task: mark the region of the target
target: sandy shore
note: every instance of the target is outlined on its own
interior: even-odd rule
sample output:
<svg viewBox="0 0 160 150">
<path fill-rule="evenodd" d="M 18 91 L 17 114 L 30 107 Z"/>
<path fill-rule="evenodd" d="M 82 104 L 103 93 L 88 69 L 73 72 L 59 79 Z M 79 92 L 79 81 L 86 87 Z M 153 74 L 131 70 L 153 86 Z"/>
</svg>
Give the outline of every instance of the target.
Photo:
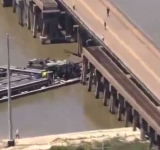
<svg viewBox="0 0 160 150">
<path fill-rule="evenodd" d="M 136 139 L 140 139 L 140 132 L 138 128 L 137 131 L 132 131 L 132 128 L 117 128 L 119 129 L 100 130 L 88 131 L 84 132 L 80 132 L 63 134 L 50 135 L 46 136 L 36 137 L 27 138 L 16 140 L 16 145 L 15 147 L 7 148 L 3 148 L 0 150 L 7 150 L 5 149 L 16 150 L 48 150 L 51 146 L 56 145 L 65 145 L 63 146 L 70 144 L 78 144 L 82 142 L 86 142 L 101 141 L 108 139 L 111 139 L 115 137 L 119 137 L 128 142 Z M 6 143 L 7 140 L 4 140 L 3 143 Z"/>
</svg>

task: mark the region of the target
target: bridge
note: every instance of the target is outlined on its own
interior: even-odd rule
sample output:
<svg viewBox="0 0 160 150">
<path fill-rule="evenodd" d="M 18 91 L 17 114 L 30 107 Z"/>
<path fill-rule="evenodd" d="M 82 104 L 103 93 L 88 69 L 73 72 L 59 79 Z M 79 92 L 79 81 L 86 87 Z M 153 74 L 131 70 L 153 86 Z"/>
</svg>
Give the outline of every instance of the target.
<svg viewBox="0 0 160 150">
<path fill-rule="evenodd" d="M 140 41 L 134 33 L 129 30 L 121 21 L 116 18 L 115 14 L 113 14 L 111 9 L 111 16 L 107 18 L 106 14 L 106 10 L 105 1 L 101 0 L 97 0 L 93 2 L 86 0 L 75 0 L 75 10 L 72 9 L 73 1 L 71 0 L 56 0 L 61 9 L 71 15 L 76 21 L 78 25 L 80 31 L 83 27 L 91 35 L 89 41 L 95 40 L 99 44 L 95 46 L 91 45 L 86 41 L 87 45 L 86 49 L 83 49 L 82 58 L 83 56 L 83 66 L 82 83 L 86 85 L 86 70 L 89 65 L 90 71 L 90 78 L 88 82 L 88 91 L 91 91 L 93 82 L 94 82 L 96 88 L 95 95 L 96 98 L 99 98 L 100 89 L 101 81 L 104 87 L 104 96 L 103 101 L 104 105 L 109 105 L 109 110 L 113 113 L 117 112 L 118 116 L 118 120 L 121 120 L 121 116 L 124 112 L 125 120 L 125 125 L 128 126 L 129 119 L 133 124 L 134 131 L 137 126 L 141 127 L 142 139 L 144 136 L 144 134 L 148 134 L 150 138 L 150 145 L 152 145 L 154 141 L 159 141 L 160 122 L 159 115 L 159 111 L 157 107 L 160 103 L 160 95 L 159 91 L 160 85 L 160 73 L 158 65 L 160 62 L 160 55 L 157 49 L 153 45 L 149 44 L 145 44 L 146 41 Z M 104 29 L 103 22 L 105 18 L 107 25 L 107 30 Z M 104 38 L 104 42 L 100 39 L 103 34 Z M 95 76 L 93 76 L 93 72 L 95 72 Z M 100 11 L 93 11 L 98 9 Z M 159 147 L 160 150 L 160 144 Z"/>
<path fill-rule="evenodd" d="M 44 41 L 49 39 L 51 40 L 59 38 L 59 26 L 65 30 L 65 40 L 70 37 L 73 37 L 78 43 L 78 48 L 79 53 L 82 53 L 83 63 L 82 83 L 84 84 L 88 83 L 88 91 L 92 90 L 93 83 L 96 86 L 95 97 L 99 98 L 101 84 L 104 90 L 103 105 L 108 105 L 111 113 L 117 113 L 118 117 L 118 121 L 122 119 L 122 113 L 125 117 L 125 126 L 128 126 L 129 121 L 133 123 L 133 127 L 134 131 L 138 126 L 141 130 L 142 136 L 143 139 L 145 134 L 149 135 L 150 139 L 150 145 L 152 146 L 153 142 L 160 143 L 160 121 L 159 117 L 160 95 L 159 91 L 160 87 L 160 71 L 159 67 L 160 61 L 160 54 L 155 46 L 148 42 L 149 41 L 141 36 L 135 29 L 128 26 L 123 19 L 117 17 L 122 17 L 116 14 L 114 8 L 104 0 L 95 0 L 91 2 L 90 0 L 75 0 L 75 11 L 72 7 L 73 0 L 53 0 L 55 1 L 47 0 L 48 1 L 40 0 L 19 0 L 17 1 L 13 0 L 13 12 L 15 12 L 15 5 L 18 5 L 19 13 L 19 23 L 23 25 L 22 13 L 24 10 L 21 3 L 25 4 L 27 17 L 27 28 L 32 30 L 33 37 L 37 37 L 38 29 L 40 29 L 40 38 L 43 45 Z M 89 81 L 86 81 L 86 70 L 89 66 L 90 70 L 90 76 Z M 111 14 L 108 18 L 106 15 L 106 8 L 108 5 L 111 9 Z M 3 4 L 8 3 L 12 4 L 11 0 L 3 0 Z M 104 28 L 103 21 L 106 19 L 107 27 L 106 31 Z M 42 21 L 42 27 L 38 24 L 38 20 Z M 104 40 L 100 39 L 103 34 Z M 93 71 L 95 75 L 93 77 Z M 160 144 L 159 145 L 160 150 Z"/>
</svg>

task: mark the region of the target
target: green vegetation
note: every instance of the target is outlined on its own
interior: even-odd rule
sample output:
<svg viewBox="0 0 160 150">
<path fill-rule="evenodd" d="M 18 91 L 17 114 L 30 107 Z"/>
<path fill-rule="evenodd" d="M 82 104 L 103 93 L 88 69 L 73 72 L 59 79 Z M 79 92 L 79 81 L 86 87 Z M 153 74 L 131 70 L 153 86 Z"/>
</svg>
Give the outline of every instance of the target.
<svg viewBox="0 0 160 150">
<path fill-rule="evenodd" d="M 148 144 L 148 143 L 143 142 L 139 140 L 137 140 L 130 142 L 124 142 L 124 140 L 123 139 L 115 138 L 111 140 L 107 140 L 103 142 L 98 142 L 96 141 L 92 143 L 81 142 L 79 145 L 75 145 L 67 144 L 70 146 L 52 146 L 50 150 L 147 150 L 149 145 Z"/>
</svg>

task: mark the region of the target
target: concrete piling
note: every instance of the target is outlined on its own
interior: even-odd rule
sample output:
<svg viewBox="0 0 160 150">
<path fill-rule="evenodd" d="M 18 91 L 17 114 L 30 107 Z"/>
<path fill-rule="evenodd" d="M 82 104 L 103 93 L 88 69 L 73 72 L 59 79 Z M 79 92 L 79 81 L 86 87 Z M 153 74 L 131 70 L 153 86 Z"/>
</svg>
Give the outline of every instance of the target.
<svg viewBox="0 0 160 150">
<path fill-rule="evenodd" d="M 83 57 L 83 62 L 82 71 L 82 75 L 81 80 L 83 81 L 81 81 L 84 86 L 86 83 L 86 77 L 88 64 L 88 61 L 84 55 Z"/>
<path fill-rule="evenodd" d="M 24 1 L 23 0 L 19 0 L 18 3 L 18 17 L 19 23 L 22 27 L 24 24 L 23 16 L 24 10 Z"/>
<path fill-rule="evenodd" d="M 92 89 L 93 75 L 94 68 L 92 64 L 90 62 L 89 64 L 89 70 L 90 68 L 89 76 L 88 87 L 88 91 L 89 93 Z"/>
<path fill-rule="evenodd" d="M 96 81 L 96 85 L 95 98 L 98 99 L 100 95 L 100 87 L 101 75 L 99 71 L 97 69 L 96 71 L 96 76 L 97 80 Z"/>
<path fill-rule="evenodd" d="M 121 121 L 122 119 L 122 114 L 124 103 L 123 105 L 124 102 L 124 98 L 123 97 L 119 92 L 118 94 L 119 101 L 118 106 L 117 117 L 118 121 Z"/>
<path fill-rule="evenodd" d="M 16 0 L 12 0 L 12 3 L 13 13 L 17 12 L 16 11 Z"/>
<path fill-rule="evenodd" d="M 110 85 L 108 81 L 103 77 L 104 89 L 103 103 L 104 106 L 107 106 L 108 104 L 108 100 L 110 96 L 110 92 L 109 89 Z"/>
<path fill-rule="evenodd" d="M 34 15 L 33 24 L 33 37 L 36 38 L 37 31 L 38 17 L 38 5 L 37 7 L 34 3 L 33 6 L 33 17 Z"/>
<path fill-rule="evenodd" d="M 117 93 L 116 89 L 112 86 L 111 85 L 110 91 L 111 93 L 110 98 L 109 109 L 112 114 L 114 114 L 116 111 L 116 103 Z"/>
<path fill-rule="evenodd" d="M 142 118 L 140 118 L 140 127 L 141 135 L 141 139 L 144 140 L 145 138 L 145 134 L 147 125 L 144 119 Z"/>
<path fill-rule="evenodd" d="M 136 129 L 138 125 L 138 116 L 139 116 L 137 112 L 133 109 L 133 114 L 132 112 L 133 116 L 133 131 L 136 131 Z"/>
<path fill-rule="evenodd" d="M 125 101 L 125 127 L 128 127 L 130 115 L 131 115 L 131 107 L 129 103 Z"/>
</svg>

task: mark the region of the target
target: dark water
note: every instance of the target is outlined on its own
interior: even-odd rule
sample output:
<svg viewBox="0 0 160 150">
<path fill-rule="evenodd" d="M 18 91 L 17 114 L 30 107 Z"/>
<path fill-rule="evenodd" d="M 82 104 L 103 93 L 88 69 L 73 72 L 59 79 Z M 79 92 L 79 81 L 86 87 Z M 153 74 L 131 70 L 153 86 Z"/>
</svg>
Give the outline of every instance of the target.
<svg viewBox="0 0 160 150">
<path fill-rule="evenodd" d="M 160 22 L 160 18 L 159 13 L 160 15 L 160 8 L 159 10 L 160 5 L 160 1 L 158 0 L 108 0 L 115 3 L 130 19 L 149 37 L 153 40 L 156 45 L 160 48 L 160 25 L 159 27 Z"/>
<path fill-rule="evenodd" d="M 57 133 L 61 133 L 81 131 L 87 130 L 112 128 L 116 127 L 123 126 L 123 123 L 118 123 L 117 119 L 108 113 L 107 107 L 102 106 L 102 99 L 95 100 L 93 92 L 89 93 L 87 92 L 87 88 L 79 84 L 69 86 L 30 96 L 29 96 L 12 101 L 13 111 L 13 122 L 14 130 L 19 129 L 21 137 L 33 136 L 37 136 Z M 17 22 L 17 18 L 10 8 L 2 8 L 0 4 L 0 65 L 3 65 L 7 63 L 6 56 L 6 32 L 10 33 L 11 39 L 10 37 L 11 64 L 14 65 L 22 66 L 26 64 L 28 59 L 31 59 L 37 57 L 44 58 L 49 57 L 59 59 L 65 59 L 69 57 L 62 51 L 65 49 L 72 51 L 76 51 L 76 44 L 63 44 L 41 45 L 39 39 L 33 39 L 31 33 L 28 29 L 19 26 Z M 0 138 L 7 138 L 8 134 L 7 107 L 7 103 L 2 103 L 4 104 L 0 104 Z"/>
</svg>

